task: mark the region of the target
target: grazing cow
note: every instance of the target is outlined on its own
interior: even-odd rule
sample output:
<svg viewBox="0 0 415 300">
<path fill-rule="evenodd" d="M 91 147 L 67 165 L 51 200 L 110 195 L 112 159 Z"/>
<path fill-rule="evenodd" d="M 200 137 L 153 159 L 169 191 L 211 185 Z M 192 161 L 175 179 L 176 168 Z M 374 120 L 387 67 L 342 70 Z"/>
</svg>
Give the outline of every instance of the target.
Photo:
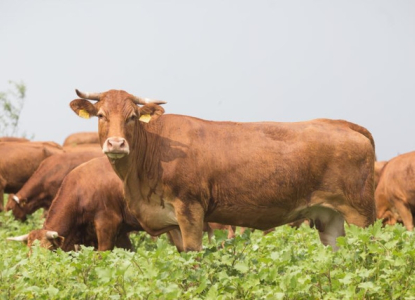
<svg viewBox="0 0 415 300">
<path fill-rule="evenodd" d="M 65 251 L 76 250 L 76 245 L 94 246 L 99 251 L 112 250 L 115 246 L 126 249 L 133 249 L 128 234 L 132 231 L 142 231 L 142 228 L 136 219 L 129 211 L 124 199 L 122 182 L 114 172 L 106 157 L 93 159 L 76 167 L 66 176 L 50 208 L 42 229 L 35 230 L 23 236 L 7 239 L 27 242 L 28 247 L 32 245 L 35 240 L 40 240 L 40 246 L 50 249 L 60 248 Z"/>
<path fill-rule="evenodd" d="M 403 222 L 404 226 L 409 230 L 413 230 L 414 226 L 413 215 L 415 212 L 415 151 L 399 155 L 388 161 L 388 162 L 383 168 L 380 177 L 378 185 L 375 192 L 375 197 L 377 213 L 377 218 L 383 219 L 383 223 L 392 225 L 398 222 Z"/>
<path fill-rule="evenodd" d="M 75 146 L 81 144 L 95 144 L 99 143 L 99 137 L 97 132 L 77 132 L 79 133 L 74 133 L 70 135 L 64 140 L 63 144 L 64 148 L 66 146 Z"/>
<path fill-rule="evenodd" d="M 25 138 L 17 137 L 0 137 L 0 142 L 29 142 L 30 140 Z"/>
<path fill-rule="evenodd" d="M 73 111 L 82 117 L 98 116 L 99 142 L 117 174 L 123 180 L 127 203 L 145 230 L 154 236 L 170 230 L 180 230 L 183 236 L 183 246 L 185 251 L 201 250 L 204 222 L 214 222 L 265 230 L 301 219 L 312 219 L 319 232 L 322 243 L 336 248 L 336 238 L 345 234 L 343 221 L 363 227 L 373 223 L 376 216 L 374 198 L 374 183 L 373 174 L 375 155 L 373 138 L 365 128 L 347 121 L 319 119 L 303 122 L 286 123 L 274 122 L 246 123 L 208 121 L 181 115 L 163 115 L 162 102 L 140 98 L 120 90 L 112 90 L 102 93 L 76 93 L 83 99 L 75 99 L 70 104 Z M 97 101 L 94 105 L 89 100 Z"/>
<path fill-rule="evenodd" d="M 43 160 L 35 172 L 16 194 L 10 194 L 6 206 L 6 211 L 11 210 L 16 219 L 23 221 L 26 220 L 27 215 L 33 213 L 40 208 L 49 209 L 52 201 L 55 197 L 64 178 L 69 172 L 79 165 L 92 159 L 103 155 L 102 151 L 98 152 L 95 151 L 89 152 L 65 153 L 53 155 Z"/>
<path fill-rule="evenodd" d="M 42 161 L 46 158 L 54 154 L 63 153 L 62 147 L 56 143 L 50 142 L 0 142 L 0 211 L 3 211 L 3 201 L 4 193 L 15 193 L 22 188 L 24 184 L 36 170 Z"/>
</svg>

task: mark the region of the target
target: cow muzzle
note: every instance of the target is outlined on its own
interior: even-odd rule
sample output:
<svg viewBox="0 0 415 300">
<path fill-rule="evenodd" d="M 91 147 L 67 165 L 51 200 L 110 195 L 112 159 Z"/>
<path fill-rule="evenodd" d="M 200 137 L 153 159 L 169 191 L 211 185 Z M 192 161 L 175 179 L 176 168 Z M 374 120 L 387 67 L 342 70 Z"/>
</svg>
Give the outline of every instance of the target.
<svg viewBox="0 0 415 300">
<path fill-rule="evenodd" d="M 103 153 L 107 155 L 109 158 L 114 159 L 119 159 L 129 154 L 129 146 L 127 142 L 124 138 L 114 137 L 110 137 L 104 142 L 103 149 Z"/>
</svg>

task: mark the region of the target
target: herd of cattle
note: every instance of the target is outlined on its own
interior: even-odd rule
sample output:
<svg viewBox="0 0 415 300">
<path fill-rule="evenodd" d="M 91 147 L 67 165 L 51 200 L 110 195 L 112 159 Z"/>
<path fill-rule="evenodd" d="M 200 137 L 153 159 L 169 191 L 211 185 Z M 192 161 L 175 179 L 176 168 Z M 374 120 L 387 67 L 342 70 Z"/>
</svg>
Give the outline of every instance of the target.
<svg viewBox="0 0 415 300">
<path fill-rule="evenodd" d="M 359 125 L 342 120 L 319 119 L 303 122 L 286 123 L 272 122 L 245 123 L 208 121 L 182 115 L 164 114 L 163 102 L 141 98 L 120 90 L 112 90 L 102 93 L 84 93 L 76 90 L 79 97 L 71 102 L 70 106 L 75 113 L 84 118 L 98 117 L 98 132 L 83 132 L 70 135 L 62 146 L 52 142 L 37 142 L 8 137 L 0 138 L 0 195 L 9 194 L 5 210 L 11 210 L 16 219 L 23 220 L 39 208 L 45 209 L 45 220 L 42 228 L 9 240 L 25 241 L 30 247 L 35 240 L 48 249 L 76 250 L 81 245 L 92 246 L 98 250 L 110 250 L 116 247 L 132 249 L 129 233 L 136 231 L 145 231 L 155 237 L 165 232 L 179 251 L 201 251 L 203 233 L 207 231 L 210 237 L 213 229 L 228 229 L 230 238 L 234 233 L 236 226 L 258 229 L 266 231 L 284 224 L 297 224 L 306 220 L 317 229 L 322 243 L 336 248 L 336 238 L 345 234 L 344 223 L 365 227 L 380 219 L 386 224 L 403 223 L 408 230 L 412 230 L 415 207 L 415 152 L 400 155 L 388 161 L 375 161 L 375 143 L 369 131 Z M 0 201 L 0 212 L 4 202 Z"/>
</svg>

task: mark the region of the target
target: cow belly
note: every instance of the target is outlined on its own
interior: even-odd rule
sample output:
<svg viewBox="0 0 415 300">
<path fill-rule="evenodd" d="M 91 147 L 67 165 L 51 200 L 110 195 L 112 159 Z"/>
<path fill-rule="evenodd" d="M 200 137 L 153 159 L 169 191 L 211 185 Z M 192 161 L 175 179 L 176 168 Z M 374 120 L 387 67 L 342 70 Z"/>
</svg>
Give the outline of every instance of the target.
<svg viewBox="0 0 415 300">
<path fill-rule="evenodd" d="M 158 235 L 169 230 L 173 227 L 178 225 L 178 223 L 174 209 L 169 203 L 166 203 L 164 207 L 159 205 L 153 205 L 149 204 L 141 204 L 137 215 L 139 221 L 143 227 L 145 231 L 152 235 Z"/>
<path fill-rule="evenodd" d="M 297 219 L 297 215 L 301 215 L 301 211 L 289 212 L 278 207 L 246 207 L 242 208 L 240 207 L 230 210 L 216 210 L 210 215 L 206 216 L 205 221 L 210 222 L 214 222 L 231 225 L 240 226 L 264 230 L 289 223 Z"/>
</svg>

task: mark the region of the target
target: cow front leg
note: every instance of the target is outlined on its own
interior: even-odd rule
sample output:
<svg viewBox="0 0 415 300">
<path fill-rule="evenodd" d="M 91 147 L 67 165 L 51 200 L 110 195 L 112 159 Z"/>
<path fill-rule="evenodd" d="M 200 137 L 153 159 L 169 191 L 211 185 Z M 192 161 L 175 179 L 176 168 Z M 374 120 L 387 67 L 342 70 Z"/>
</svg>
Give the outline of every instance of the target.
<svg viewBox="0 0 415 300">
<path fill-rule="evenodd" d="M 181 201 L 177 201 L 175 207 L 176 216 L 180 229 L 182 237 L 183 243 L 183 250 L 187 252 L 188 251 L 198 251 L 202 250 L 202 243 L 204 223 L 204 211 L 201 205 L 195 201 L 188 203 L 184 203 Z"/>
<path fill-rule="evenodd" d="M 94 223 L 98 241 L 98 251 L 113 250 L 115 245 L 116 238 L 120 225 L 122 221 L 120 218 L 114 218 L 113 216 L 105 215 L 101 215 L 95 218 Z"/>
</svg>

